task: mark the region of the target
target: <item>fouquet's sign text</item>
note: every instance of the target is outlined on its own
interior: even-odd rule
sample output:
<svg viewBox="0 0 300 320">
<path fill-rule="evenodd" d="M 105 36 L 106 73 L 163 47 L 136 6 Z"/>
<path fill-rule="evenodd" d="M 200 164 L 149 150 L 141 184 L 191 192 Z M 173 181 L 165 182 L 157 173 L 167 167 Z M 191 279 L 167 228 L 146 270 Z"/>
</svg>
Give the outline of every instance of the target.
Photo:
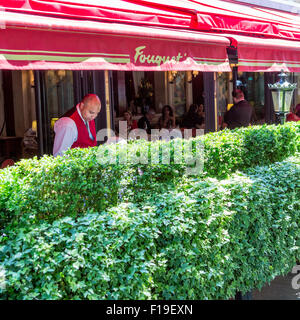
<svg viewBox="0 0 300 320">
<path fill-rule="evenodd" d="M 159 66 L 163 63 L 170 61 L 180 62 L 183 58 L 185 59 L 187 55 L 187 53 L 182 54 L 180 51 L 176 56 L 165 56 L 149 54 L 146 50 L 146 46 L 140 46 L 136 48 L 135 49 L 135 53 L 134 60 L 135 64 L 138 61 L 143 64 L 145 63 L 150 64 L 157 64 L 157 66 Z"/>
</svg>

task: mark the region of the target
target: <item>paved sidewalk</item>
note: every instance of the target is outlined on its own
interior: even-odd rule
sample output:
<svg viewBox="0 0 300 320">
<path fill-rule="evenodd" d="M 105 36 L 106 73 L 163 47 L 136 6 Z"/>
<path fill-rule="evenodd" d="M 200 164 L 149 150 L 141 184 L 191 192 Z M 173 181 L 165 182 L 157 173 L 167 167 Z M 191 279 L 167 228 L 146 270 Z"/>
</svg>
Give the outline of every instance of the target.
<svg viewBox="0 0 300 320">
<path fill-rule="evenodd" d="M 274 279 L 270 284 L 266 284 L 261 290 L 262 291 L 256 290 L 252 290 L 252 299 L 255 300 L 300 300 L 300 289 L 293 289 L 292 284 L 292 280 L 296 275 L 296 273 L 291 273 L 291 271 L 288 275 L 284 276 L 280 276 Z M 298 283 L 300 286 L 300 282 L 298 279 Z"/>
</svg>

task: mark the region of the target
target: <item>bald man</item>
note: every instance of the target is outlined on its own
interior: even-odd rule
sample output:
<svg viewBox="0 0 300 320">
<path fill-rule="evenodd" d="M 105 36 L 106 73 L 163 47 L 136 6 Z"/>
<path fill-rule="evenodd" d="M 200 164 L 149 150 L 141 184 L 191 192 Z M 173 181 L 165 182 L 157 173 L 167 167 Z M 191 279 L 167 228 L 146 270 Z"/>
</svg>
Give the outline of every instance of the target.
<svg viewBox="0 0 300 320">
<path fill-rule="evenodd" d="M 68 111 L 55 123 L 54 127 L 55 137 L 53 149 L 53 154 L 56 158 L 57 155 L 62 155 L 70 148 L 85 148 L 97 146 L 95 124 L 94 120 L 101 110 L 101 103 L 99 97 L 94 94 L 87 94 L 77 106 Z"/>
</svg>

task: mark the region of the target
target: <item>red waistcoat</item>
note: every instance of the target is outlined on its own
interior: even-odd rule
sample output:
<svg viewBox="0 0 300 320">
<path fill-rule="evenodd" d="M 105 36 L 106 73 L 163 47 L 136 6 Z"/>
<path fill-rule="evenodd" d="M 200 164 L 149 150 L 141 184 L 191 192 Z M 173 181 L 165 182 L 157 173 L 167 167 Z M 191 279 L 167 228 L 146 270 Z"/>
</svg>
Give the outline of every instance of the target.
<svg viewBox="0 0 300 320">
<path fill-rule="evenodd" d="M 70 117 L 75 123 L 77 128 L 78 134 L 77 141 L 75 141 L 71 147 L 72 148 L 77 148 L 77 147 L 81 148 L 85 148 L 97 146 L 96 135 L 95 120 L 89 121 L 89 126 L 91 133 L 95 139 L 93 140 L 90 139 L 88 131 L 76 108 L 76 107 L 72 109 L 71 109 L 66 116 Z"/>
</svg>

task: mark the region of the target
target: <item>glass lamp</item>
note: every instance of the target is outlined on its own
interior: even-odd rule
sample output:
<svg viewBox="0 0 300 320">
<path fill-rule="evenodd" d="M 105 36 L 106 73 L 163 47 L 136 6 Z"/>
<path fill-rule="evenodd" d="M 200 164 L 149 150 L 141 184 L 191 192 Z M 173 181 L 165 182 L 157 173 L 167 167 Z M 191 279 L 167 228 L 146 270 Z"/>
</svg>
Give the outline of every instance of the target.
<svg viewBox="0 0 300 320">
<path fill-rule="evenodd" d="M 286 114 L 290 112 L 290 108 L 294 90 L 297 86 L 297 84 L 295 83 L 291 83 L 287 81 L 287 74 L 283 72 L 283 69 L 279 75 L 278 74 L 279 80 L 279 81 L 274 84 L 268 84 L 269 89 L 271 90 L 275 113 L 280 120 L 281 125 L 285 122 Z"/>
</svg>

